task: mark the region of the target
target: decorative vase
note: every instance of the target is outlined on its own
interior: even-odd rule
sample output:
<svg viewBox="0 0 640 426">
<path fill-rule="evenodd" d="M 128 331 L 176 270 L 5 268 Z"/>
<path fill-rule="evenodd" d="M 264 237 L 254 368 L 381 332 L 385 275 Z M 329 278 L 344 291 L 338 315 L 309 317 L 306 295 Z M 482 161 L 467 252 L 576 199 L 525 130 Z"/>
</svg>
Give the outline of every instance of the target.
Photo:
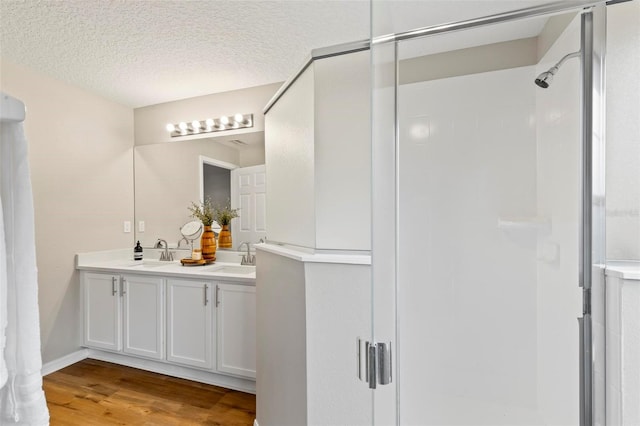
<svg viewBox="0 0 640 426">
<path fill-rule="evenodd" d="M 212 262 L 216 260 L 216 255 L 215 257 L 216 249 L 216 241 L 214 232 L 212 230 L 211 226 L 204 225 L 204 230 L 201 237 L 201 242 L 200 244 L 202 252 L 202 259 L 208 262 Z"/>
<path fill-rule="evenodd" d="M 232 238 L 231 233 L 229 229 L 229 225 L 222 225 L 221 230 L 219 233 L 218 240 L 218 247 L 221 248 L 232 248 Z"/>
</svg>

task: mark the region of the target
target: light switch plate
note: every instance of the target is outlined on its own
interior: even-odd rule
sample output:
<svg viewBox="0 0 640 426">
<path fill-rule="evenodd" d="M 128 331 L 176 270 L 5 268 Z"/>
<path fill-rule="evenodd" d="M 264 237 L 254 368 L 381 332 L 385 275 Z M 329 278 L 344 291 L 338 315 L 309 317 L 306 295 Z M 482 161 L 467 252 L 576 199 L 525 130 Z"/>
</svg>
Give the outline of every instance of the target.
<svg viewBox="0 0 640 426">
<path fill-rule="evenodd" d="M 124 221 L 124 233 L 130 233 L 131 231 L 131 222 L 129 221 Z"/>
<path fill-rule="evenodd" d="M 145 222 L 143 221 L 139 221 L 138 226 L 138 232 L 145 232 Z"/>
</svg>

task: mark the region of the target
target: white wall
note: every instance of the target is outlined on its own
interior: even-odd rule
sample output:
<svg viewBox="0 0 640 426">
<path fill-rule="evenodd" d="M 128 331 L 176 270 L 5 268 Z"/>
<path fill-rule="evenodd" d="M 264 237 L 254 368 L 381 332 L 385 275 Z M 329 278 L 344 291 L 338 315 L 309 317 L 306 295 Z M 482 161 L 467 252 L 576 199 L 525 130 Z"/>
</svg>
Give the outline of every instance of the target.
<svg viewBox="0 0 640 426">
<path fill-rule="evenodd" d="M 371 172 L 370 103 L 369 52 L 365 51 L 314 61 L 315 75 L 315 177 L 316 205 L 315 218 L 317 239 L 316 247 L 320 249 L 370 250 L 371 228 Z"/>
<path fill-rule="evenodd" d="M 257 394 L 256 417 L 260 426 L 299 426 L 307 424 L 307 390 L 306 337 L 304 265 L 300 262 L 260 250 L 257 256 L 256 289 L 257 363 L 256 390 Z"/>
<path fill-rule="evenodd" d="M 271 108 L 266 117 L 266 161 L 268 180 L 267 189 L 268 240 L 311 248 L 330 250 L 370 250 L 371 160 L 369 114 L 369 52 L 359 52 L 315 60 Z"/>
<path fill-rule="evenodd" d="M 315 216 L 314 119 L 314 69 L 310 66 L 273 106 L 265 118 L 265 155 L 267 179 L 267 235 L 269 240 L 307 247 L 315 247 L 316 241 Z"/>
<path fill-rule="evenodd" d="M 265 149 L 264 144 L 261 146 L 257 146 L 243 149 L 239 150 L 240 162 L 240 167 L 248 167 L 258 165 L 265 164 Z"/>
<path fill-rule="evenodd" d="M 321 59 L 309 66 L 267 113 L 265 135 L 267 182 L 267 240 L 314 249 L 339 250 L 368 250 L 370 246 L 370 172 L 371 168 L 369 114 L 369 53 L 364 52 Z M 288 259 L 259 249 L 257 284 L 258 316 L 258 421 L 261 426 L 281 424 L 312 425 L 370 424 L 372 420 L 372 398 L 367 385 L 356 378 L 355 338 L 370 336 L 370 266 L 304 263 Z M 281 393 L 296 393 L 295 400 L 305 398 L 300 404 L 284 400 Z M 295 354 L 301 341 L 307 345 L 302 355 Z M 292 273 L 300 268 L 303 273 L 292 277 Z"/>
<path fill-rule="evenodd" d="M 25 102 L 27 109 L 25 127 L 28 143 L 34 199 L 37 265 L 39 272 L 39 296 L 43 361 L 47 362 L 77 350 L 81 342 L 80 328 L 82 323 L 79 313 L 79 278 L 74 265 L 74 253 L 115 248 L 133 247 L 133 233 L 123 234 L 123 221 L 133 219 L 133 110 L 129 108 L 3 60 L 1 64 L 0 89 Z"/>
<path fill-rule="evenodd" d="M 607 7 L 607 35 L 606 78 L 607 102 L 606 129 L 606 162 L 607 170 L 606 175 L 607 259 L 640 260 L 640 78 L 640 1 L 631 1 Z"/>
</svg>

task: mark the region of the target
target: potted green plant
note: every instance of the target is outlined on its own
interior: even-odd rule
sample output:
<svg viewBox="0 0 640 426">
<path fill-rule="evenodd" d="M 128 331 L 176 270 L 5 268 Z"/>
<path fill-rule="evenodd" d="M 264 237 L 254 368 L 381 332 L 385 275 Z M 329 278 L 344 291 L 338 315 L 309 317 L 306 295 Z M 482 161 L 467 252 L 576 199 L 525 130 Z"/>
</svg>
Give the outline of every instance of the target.
<svg viewBox="0 0 640 426">
<path fill-rule="evenodd" d="M 191 212 L 191 216 L 201 221 L 204 226 L 211 226 L 214 220 L 215 211 L 211 203 L 211 199 L 207 198 L 204 202 L 200 203 L 191 202 L 191 206 L 187 208 Z"/>
<path fill-rule="evenodd" d="M 225 206 L 216 206 L 213 210 L 213 218 L 221 227 L 218 239 L 218 246 L 221 248 L 232 248 L 232 236 L 229 228 L 232 219 L 238 217 L 238 209 L 232 209 L 230 206 L 230 201 Z"/>
<path fill-rule="evenodd" d="M 215 211 L 212 206 L 210 198 L 206 198 L 204 202 L 200 203 L 192 202 L 188 209 L 191 213 L 191 216 L 201 221 L 204 227 L 203 233 L 202 234 L 200 247 L 202 251 L 202 258 L 208 263 L 215 261 L 216 243 L 215 235 L 211 227 L 214 220 Z"/>
</svg>

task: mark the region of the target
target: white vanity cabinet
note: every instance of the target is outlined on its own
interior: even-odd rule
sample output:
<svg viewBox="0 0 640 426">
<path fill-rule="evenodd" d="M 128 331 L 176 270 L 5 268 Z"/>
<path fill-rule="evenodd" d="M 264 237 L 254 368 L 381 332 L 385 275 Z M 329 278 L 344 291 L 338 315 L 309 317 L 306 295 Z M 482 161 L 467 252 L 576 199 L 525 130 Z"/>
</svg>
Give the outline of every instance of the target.
<svg viewBox="0 0 640 426">
<path fill-rule="evenodd" d="M 155 359 L 164 359 L 164 292 L 163 279 L 151 276 L 122 275 L 123 324 L 123 352 L 139 356 Z"/>
<path fill-rule="evenodd" d="M 245 273 L 207 271 L 203 269 L 184 268 L 178 264 L 154 265 L 145 269 L 144 263 L 127 266 L 113 266 L 114 261 L 93 261 L 89 265 L 79 262 L 84 317 L 83 346 L 89 349 L 88 357 L 248 392 L 255 392 L 256 364 L 256 305 L 255 278 Z"/>
<path fill-rule="evenodd" d="M 84 346 L 114 351 L 121 351 L 121 338 L 122 328 L 121 315 L 120 276 L 116 274 L 95 273 L 85 272 L 82 279 L 84 314 Z"/>
<path fill-rule="evenodd" d="M 84 346 L 121 352 L 153 359 L 164 359 L 164 294 L 163 279 L 155 277 L 98 273 L 90 273 L 86 272 L 82 280 L 84 305 Z"/>
<path fill-rule="evenodd" d="M 256 294 L 254 286 L 220 283 L 216 283 L 216 299 L 217 357 L 216 368 L 218 372 L 255 379 L 256 375 Z"/>
<path fill-rule="evenodd" d="M 181 364 L 208 369 L 213 368 L 213 351 L 212 312 L 213 303 L 211 299 L 212 286 L 210 282 L 195 280 L 188 280 L 169 278 L 167 282 L 167 360 Z"/>
<path fill-rule="evenodd" d="M 256 361 L 255 342 L 256 336 L 255 311 L 256 303 L 254 286 L 241 285 L 229 283 L 167 278 L 167 361 L 207 369 L 212 369 L 219 373 L 254 379 L 256 375 Z"/>
</svg>

